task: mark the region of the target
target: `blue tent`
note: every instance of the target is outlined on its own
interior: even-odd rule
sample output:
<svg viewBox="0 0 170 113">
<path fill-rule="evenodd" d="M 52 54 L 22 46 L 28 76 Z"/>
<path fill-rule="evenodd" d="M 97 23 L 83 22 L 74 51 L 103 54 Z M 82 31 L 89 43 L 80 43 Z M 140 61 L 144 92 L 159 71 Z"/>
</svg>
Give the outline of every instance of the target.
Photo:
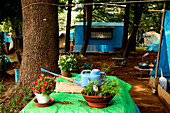
<svg viewBox="0 0 170 113">
<path fill-rule="evenodd" d="M 160 77 L 161 73 L 160 69 L 161 71 L 161 68 L 163 72 L 163 76 L 169 79 L 170 79 L 170 11 L 166 11 L 165 15 L 164 26 L 164 30 L 162 40 L 160 55 L 160 58 L 158 70 L 158 77 Z M 156 62 L 157 62 L 156 60 L 153 70 L 150 75 L 153 76 L 155 75 L 156 67 Z"/>
</svg>

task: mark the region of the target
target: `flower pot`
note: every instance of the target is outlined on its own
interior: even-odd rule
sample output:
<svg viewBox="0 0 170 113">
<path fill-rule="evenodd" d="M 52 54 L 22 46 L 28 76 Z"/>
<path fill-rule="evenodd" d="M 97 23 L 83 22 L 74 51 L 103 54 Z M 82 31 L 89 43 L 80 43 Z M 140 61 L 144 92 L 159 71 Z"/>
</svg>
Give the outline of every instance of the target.
<svg viewBox="0 0 170 113">
<path fill-rule="evenodd" d="M 89 106 L 97 108 L 103 108 L 107 107 L 107 106 L 112 99 L 115 95 L 111 95 L 107 96 L 103 97 L 105 96 L 99 97 L 101 96 L 90 96 L 84 95 L 82 92 L 81 94 L 85 99 L 87 102 Z"/>
<path fill-rule="evenodd" d="M 72 76 L 69 71 L 65 71 L 61 70 L 61 75 L 67 77 L 71 77 Z"/>
<path fill-rule="evenodd" d="M 50 96 L 49 95 L 37 94 L 36 92 L 35 96 L 36 95 L 38 103 L 45 103 L 49 102 L 50 98 Z"/>
</svg>

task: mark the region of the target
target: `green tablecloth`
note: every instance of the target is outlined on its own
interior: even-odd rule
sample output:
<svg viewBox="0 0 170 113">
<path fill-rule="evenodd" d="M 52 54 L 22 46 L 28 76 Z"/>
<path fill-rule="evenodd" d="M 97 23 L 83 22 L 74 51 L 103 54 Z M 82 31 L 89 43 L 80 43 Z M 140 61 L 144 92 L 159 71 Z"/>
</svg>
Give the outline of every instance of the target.
<svg viewBox="0 0 170 113">
<path fill-rule="evenodd" d="M 135 104 L 130 95 L 129 96 L 129 92 L 132 86 L 129 84 L 125 82 L 114 76 L 107 76 L 106 78 L 119 80 L 118 81 L 125 87 L 123 87 L 119 90 L 121 91 L 120 94 L 115 95 L 115 96 L 112 100 L 107 108 L 93 108 L 88 106 L 85 100 L 81 94 L 76 94 L 64 93 L 52 93 L 50 96 L 54 98 L 56 102 L 62 102 L 67 101 L 65 102 L 70 102 L 73 104 L 66 104 L 56 103 L 51 106 L 47 107 L 38 107 L 34 104 L 33 100 L 28 103 L 25 107 L 20 113 L 136 113 Z M 58 81 L 63 82 L 68 82 L 68 81 L 61 78 L 58 78 Z M 71 78 L 75 78 L 78 74 L 74 74 L 72 75 L 73 77 Z"/>
</svg>

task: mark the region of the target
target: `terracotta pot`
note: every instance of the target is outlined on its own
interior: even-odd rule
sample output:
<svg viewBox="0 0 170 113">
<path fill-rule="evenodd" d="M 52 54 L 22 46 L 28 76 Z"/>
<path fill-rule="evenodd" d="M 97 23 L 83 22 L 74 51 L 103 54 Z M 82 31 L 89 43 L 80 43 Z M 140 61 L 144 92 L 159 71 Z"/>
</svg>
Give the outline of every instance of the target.
<svg viewBox="0 0 170 113">
<path fill-rule="evenodd" d="M 72 76 L 69 71 L 65 71 L 61 70 L 61 75 L 67 77 L 71 77 Z"/>
<path fill-rule="evenodd" d="M 87 102 L 89 106 L 97 108 L 103 108 L 107 107 L 107 106 L 112 99 L 115 95 L 111 95 L 107 96 L 103 97 L 105 96 L 102 97 L 98 96 L 88 96 L 81 93 L 81 94 L 85 99 Z"/>
</svg>

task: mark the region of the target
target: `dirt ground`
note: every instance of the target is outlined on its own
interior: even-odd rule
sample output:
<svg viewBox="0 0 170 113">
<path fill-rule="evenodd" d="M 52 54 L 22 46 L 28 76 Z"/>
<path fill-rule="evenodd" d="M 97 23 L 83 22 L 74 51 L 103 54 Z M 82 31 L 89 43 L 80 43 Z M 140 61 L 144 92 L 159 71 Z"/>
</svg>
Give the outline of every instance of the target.
<svg viewBox="0 0 170 113">
<path fill-rule="evenodd" d="M 97 68 L 101 70 L 105 69 L 104 68 L 104 65 L 109 65 L 105 67 L 106 70 L 106 67 L 110 66 L 109 71 L 105 72 L 108 74 L 106 75 L 116 76 L 121 79 L 130 84 L 133 86 L 130 92 L 130 94 L 132 98 L 138 107 L 141 112 L 142 113 L 168 113 L 168 110 L 163 103 L 162 103 L 157 95 L 152 94 L 151 89 L 148 85 L 149 81 L 149 71 L 140 71 L 134 68 L 134 66 L 135 66 L 142 61 L 142 55 L 148 51 L 139 50 L 138 51 L 131 53 L 128 59 L 127 64 L 127 65 L 122 67 L 114 66 L 114 62 L 117 61 L 112 59 L 113 57 L 117 57 L 120 55 L 112 54 L 88 54 L 87 53 L 86 58 L 78 60 L 79 66 L 84 63 L 91 63 L 93 64 L 93 68 Z M 15 84 L 14 71 L 12 70 L 8 72 L 12 75 L 7 79 L 4 79 L 5 83 L 6 86 L 11 87 Z M 151 53 L 146 57 L 143 59 L 146 61 L 150 61 L 150 62 L 154 63 L 157 53 L 153 52 L 149 52 Z M 14 53 L 10 55 L 7 56 L 12 60 L 17 60 Z M 13 67 L 14 68 L 19 68 L 19 64 L 16 63 Z"/>
</svg>

